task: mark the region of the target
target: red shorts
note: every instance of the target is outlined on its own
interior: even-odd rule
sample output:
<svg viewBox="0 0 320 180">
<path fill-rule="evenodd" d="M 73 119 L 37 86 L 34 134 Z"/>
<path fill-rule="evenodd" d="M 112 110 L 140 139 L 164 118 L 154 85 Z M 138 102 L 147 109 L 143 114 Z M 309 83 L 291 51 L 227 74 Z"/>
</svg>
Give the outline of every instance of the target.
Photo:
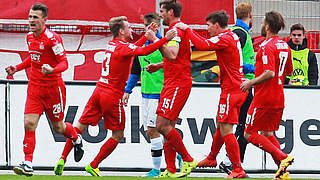
<svg viewBox="0 0 320 180">
<path fill-rule="evenodd" d="M 221 93 L 220 95 L 220 99 L 218 107 L 217 118 L 219 123 L 225 123 L 234 124 L 238 124 L 239 115 L 240 109 L 246 98 L 248 93 L 246 92 L 240 93 L 242 92 L 238 93 Z"/>
<path fill-rule="evenodd" d="M 64 113 L 66 98 L 66 90 L 64 82 L 61 80 L 62 81 L 58 81 L 56 85 L 48 86 L 41 86 L 30 83 L 28 85 L 27 93 L 27 97 L 25 106 L 25 110 L 24 114 L 36 114 L 40 115 L 45 111 L 51 121 L 62 121 L 64 118 Z"/>
<path fill-rule="evenodd" d="M 119 95 L 115 95 L 112 90 L 106 89 L 100 87 L 96 87 L 93 93 L 87 103 L 84 110 L 79 122 L 83 124 L 88 124 L 93 126 L 97 125 L 101 118 L 105 119 L 104 120 L 105 130 L 109 129 L 113 131 L 124 130 L 125 126 L 125 114 L 123 106 L 122 99 Z"/>
<path fill-rule="evenodd" d="M 191 87 L 163 87 L 160 98 L 160 101 L 156 112 L 159 116 L 164 117 L 171 120 L 176 121 L 189 96 L 191 89 Z"/>
<path fill-rule="evenodd" d="M 246 127 L 245 132 L 252 134 L 257 132 L 260 131 L 275 131 L 279 129 L 279 127 L 282 117 L 283 112 L 283 108 L 257 108 L 253 105 L 251 105 L 248 111 L 246 122 Z"/>
</svg>

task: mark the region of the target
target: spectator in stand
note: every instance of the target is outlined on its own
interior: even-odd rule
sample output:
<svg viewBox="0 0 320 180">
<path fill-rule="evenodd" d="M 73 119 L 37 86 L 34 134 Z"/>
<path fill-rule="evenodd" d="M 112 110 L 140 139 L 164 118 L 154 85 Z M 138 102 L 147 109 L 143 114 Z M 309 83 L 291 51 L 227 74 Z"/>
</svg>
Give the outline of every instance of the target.
<svg viewBox="0 0 320 180">
<path fill-rule="evenodd" d="M 290 39 L 288 43 L 291 49 L 292 57 L 292 62 L 294 71 L 292 76 L 287 76 L 286 79 L 285 83 L 291 85 L 317 85 L 318 79 L 318 66 L 316 57 L 314 53 L 310 51 L 307 47 L 307 39 L 305 36 L 305 30 L 302 24 L 295 24 L 291 26 L 290 31 Z"/>
</svg>

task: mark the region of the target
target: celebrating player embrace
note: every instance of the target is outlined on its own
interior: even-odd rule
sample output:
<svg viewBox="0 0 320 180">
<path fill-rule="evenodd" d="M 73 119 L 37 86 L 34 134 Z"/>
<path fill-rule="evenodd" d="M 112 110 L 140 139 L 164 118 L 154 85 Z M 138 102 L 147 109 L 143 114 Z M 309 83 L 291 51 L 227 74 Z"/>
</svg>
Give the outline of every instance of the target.
<svg viewBox="0 0 320 180">
<path fill-rule="evenodd" d="M 165 37 L 159 40 L 152 30 L 155 24 L 151 24 L 150 28 L 142 38 L 134 44 L 129 43 L 127 42 L 133 39 L 132 33 L 133 31 L 125 16 L 115 17 L 110 20 L 109 25 L 114 38 L 108 42 L 105 53 L 105 59 L 102 64 L 102 69 L 101 76 L 93 93 L 86 105 L 83 113 L 77 125 L 80 135 L 90 125 L 94 126 L 98 124 L 99 120 L 103 117 L 106 131 L 109 128 L 112 132 L 112 136 L 104 143 L 95 159 L 84 169 L 93 176 L 101 176 L 98 167 L 99 163 L 110 155 L 124 136 L 125 120 L 125 114 L 122 99 L 124 92 L 127 78 L 128 79 L 131 66 L 134 56 L 149 54 L 161 47 L 162 45 L 176 36 L 176 32 L 173 30 L 167 32 Z M 73 143 L 68 139 L 65 146 L 61 157 L 54 171 L 56 175 L 62 175 L 67 156 L 73 147 Z M 147 46 L 140 47 L 148 40 L 155 42 Z"/>
</svg>

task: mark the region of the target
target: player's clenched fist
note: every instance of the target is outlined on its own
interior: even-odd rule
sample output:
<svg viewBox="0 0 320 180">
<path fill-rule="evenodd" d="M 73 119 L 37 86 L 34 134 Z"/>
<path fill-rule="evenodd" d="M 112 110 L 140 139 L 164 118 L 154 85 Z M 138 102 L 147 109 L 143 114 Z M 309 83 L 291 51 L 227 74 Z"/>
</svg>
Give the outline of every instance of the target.
<svg viewBox="0 0 320 180">
<path fill-rule="evenodd" d="M 17 70 L 15 66 L 9 65 L 11 66 L 6 67 L 5 69 L 8 74 L 9 75 L 13 75 Z"/>
<path fill-rule="evenodd" d="M 177 34 L 177 31 L 174 29 L 172 29 L 168 31 L 167 32 L 165 36 L 168 40 L 169 41 L 173 39 Z"/>
<path fill-rule="evenodd" d="M 145 35 L 148 40 L 153 42 L 157 39 L 158 39 L 155 34 L 154 31 L 150 30 L 147 30 L 145 34 Z"/>
<path fill-rule="evenodd" d="M 42 67 L 42 73 L 45 75 L 51 74 L 53 70 L 53 68 L 48 64 L 43 64 Z"/>
<path fill-rule="evenodd" d="M 154 22 L 151 23 L 151 24 L 147 26 L 146 30 L 151 30 L 156 33 L 158 29 L 158 25 Z"/>
</svg>

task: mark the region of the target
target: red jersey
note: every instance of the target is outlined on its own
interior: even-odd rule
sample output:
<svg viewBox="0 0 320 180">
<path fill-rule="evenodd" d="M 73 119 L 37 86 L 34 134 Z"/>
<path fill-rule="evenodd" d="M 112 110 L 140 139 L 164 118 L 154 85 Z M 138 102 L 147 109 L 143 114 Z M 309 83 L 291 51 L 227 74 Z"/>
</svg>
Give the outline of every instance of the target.
<svg viewBox="0 0 320 180">
<path fill-rule="evenodd" d="M 134 44 L 126 42 L 122 40 L 118 39 L 114 39 L 108 42 L 107 47 L 105 53 L 105 59 L 102 64 L 101 76 L 97 85 L 104 88 L 110 89 L 117 94 L 122 97 L 123 95 L 127 79 L 128 79 L 134 57 L 140 55 L 146 55 L 151 53 L 162 46 L 168 40 L 165 38 L 163 38 L 158 41 L 147 46 L 142 47 L 138 47 L 137 45 L 142 46 L 146 41 L 145 35 L 141 39 Z"/>
<path fill-rule="evenodd" d="M 258 108 L 284 108 L 284 97 L 283 86 L 285 75 L 290 74 L 293 70 L 291 59 L 291 52 L 290 48 L 287 43 L 281 40 L 279 36 L 272 36 L 264 41 L 261 46 L 257 53 L 256 58 L 255 76 L 257 77 L 261 75 L 264 71 L 269 70 L 274 72 L 275 76 L 271 79 L 263 83 L 254 86 L 254 93 L 253 104 Z"/>
<path fill-rule="evenodd" d="M 230 92 L 234 93 L 241 92 L 240 88 L 240 84 L 244 81 L 243 66 L 243 59 L 241 45 L 238 36 L 233 32 L 229 29 L 209 39 L 206 39 L 200 36 L 195 33 L 189 28 L 187 30 L 188 34 L 190 34 L 190 38 L 197 49 L 202 50 L 215 50 L 216 52 L 218 63 L 220 70 L 221 87 L 222 93 L 230 93 Z"/>
<path fill-rule="evenodd" d="M 37 37 L 31 32 L 27 34 L 27 42 L 30 56 L 22 63 L 17 66 L 17 71 L 31 66 L 31 69 L 29 74 L 29 78 L 30 82 L 39 85 L 44 85 L 42 86 L 50 85 L 54 83 L 58 80 L 62 80 L 61 76 L 61 72 L 68 68 L 68 64 L 63 44 L 62 39 L 59 35 L 49 29 L 45 28 L 43 32 Z M 43 64 L 48 64 L 55 69 L 52 74 L 45 75 L 41 73 Z M 55 68 L 57 67 L 59 63 L 59 67 Z"/>
<path fill-rule="evenodd" d="M 174 39 L 170 40 L 172 41 L 176 41 L 176 43 L 179 47 L 179 51 L 176 59 L 172 62 L 164 58 L 163 62 L 164 78 L 164 86 L 171 87 L 183 87 L 192 86 L 191 69 L 191 49 L 189 40 L 187 33 L 177 28 L 176 27 L 177 35 Z M 175 24 L 182 21 L 177 22 L 170 25 L 169 30 L 174 28 Z"/>
</svg>

